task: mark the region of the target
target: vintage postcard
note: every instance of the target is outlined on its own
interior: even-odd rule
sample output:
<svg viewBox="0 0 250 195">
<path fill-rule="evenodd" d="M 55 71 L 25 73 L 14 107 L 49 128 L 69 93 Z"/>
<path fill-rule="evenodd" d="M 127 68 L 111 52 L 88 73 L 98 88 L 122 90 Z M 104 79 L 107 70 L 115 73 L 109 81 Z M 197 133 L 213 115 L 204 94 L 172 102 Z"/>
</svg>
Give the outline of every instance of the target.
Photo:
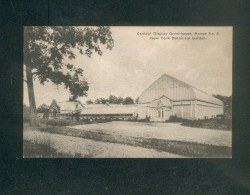
<svg viewBox="0 0 250 195">
<path fill-rule="evenodd" d="M 27 26 L 24 29 L 24 46 L 23 119 L 23 158 L 30 158 L 232 158 L 232 41 L 233 27 L 209 27 L 131 26 Z"/>
</svg>

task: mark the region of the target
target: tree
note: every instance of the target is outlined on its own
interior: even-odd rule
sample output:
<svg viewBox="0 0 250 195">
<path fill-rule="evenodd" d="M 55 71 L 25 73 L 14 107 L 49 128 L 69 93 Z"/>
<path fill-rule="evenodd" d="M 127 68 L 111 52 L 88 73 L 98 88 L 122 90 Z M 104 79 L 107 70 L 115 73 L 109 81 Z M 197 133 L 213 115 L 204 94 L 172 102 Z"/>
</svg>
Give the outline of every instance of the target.
<svg viewBox="0 0 250 195">
<path fill-rule="evenodd" d="M 95 52 L 102 56 L 101 45 L 105 45 L 107 49 L 111 50 L 115 44 L 109 27 L 99 27 L 95 28 L 91 27 L 80 28 L 78 27 L 40 26 L 24 27 L 24 61 L 26 76 L 26 80 L 24 80 L 27 84 L 31 118 L 31 125 L 36 125 L 36 106 L 34 93 L 33 78 L 38 78 L 41 84 L 50 81 L 57 85 L 63 84 L 67 90 L 68 88 L 71 95 L 70 100 L 75 100 L 79 96 L 86 96 L 89 87 L 87 82 L 83 75 L 83 69 L 77 68 L 72 64 L 64 62 L 65 58 L 71 60 L 75 58 L 78 50 L 80 54 L 90 56 Z"/>
<path fill-rule="evenodd" d="M 45 105 L 47 104 L 44 104 L 40 105 L 37 109 L 37 113 L 43 113 L 43 118 L 48 118 L 49 116 L 49 106 Z"/>
<path fill-rule="evenodd" d="M 118 98 L 116 96 L 112 95 L 110 95 L 108 99 L 108 102 L 111 104 L 117 104 Z"/>
<path fill-rule="evenodd" d="M 117 104 L 122 104 L 122 103 L 124 99 L 122 97 L 118 97 L 117 100 Z"/>
<path fill-rule="evenodd" d="M 44 104 L 40 105 L 37 109 L 37 113 L 42 113 L 49 112 L 49 106 L 45 105 L 47 104 Z"/>
<path fill-rule="evenodd" d="M 134 100 L 130 97 L 126 97 L 123 101 L 122 103 L 126 105 L 129 104 L 134 104 Z"/>
<path fill-rule="evenodd" d="M 223 111 L 225 116 L 227 117 L 225 118 L 231 118 L 232 116 L 232 96 L 227 97 L 227 96 L 218 95 L 214 95 L 212 96 L 220 100 L 224 103 L 224 111 Z"/>
<path fill-rule="evenodd" d="M 108 99 L 108 102 L 111 104 L 121 104 L 122 103 L 124 99 L 121 97 L 117 97 L 114 95 L 110 95 Z"/>
<path fill-rule="evenodd" d="M 103 98 L 98 98 L 95 100 L 95 104 L 105 104 L 109 101 L 107 99 Z"/>
</svg>

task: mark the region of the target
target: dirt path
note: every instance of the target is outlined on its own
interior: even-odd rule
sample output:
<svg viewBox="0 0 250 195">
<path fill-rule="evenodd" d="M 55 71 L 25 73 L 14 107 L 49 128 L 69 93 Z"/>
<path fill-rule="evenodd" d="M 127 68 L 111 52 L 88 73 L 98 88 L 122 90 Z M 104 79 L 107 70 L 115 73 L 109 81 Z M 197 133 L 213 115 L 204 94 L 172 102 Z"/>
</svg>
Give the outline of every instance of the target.
<svg viewBox="0 0 250 195">
<path fill-rule="evenodd" d="M 47 132 L 42 132 L 34 130 L 24 130 L 23 139 L 29 141 L 39 143 L 44 143 L 49 142 L 53 148 L 54 148 L 59 152 L 68 153 L 73 155 L 77 154 L 81 154 L 81 157 L 98 158 L 181 158 L 185 156 L 183 156 L 174 154 L 166 152 L 160 152 L 153 149 L 149 149 L 141 147 L 136 147 L 125 145 L 113 143 L 109 143 L 76 137 L 69 136 L 56 134 L 52 134 Z"/>
</svg>

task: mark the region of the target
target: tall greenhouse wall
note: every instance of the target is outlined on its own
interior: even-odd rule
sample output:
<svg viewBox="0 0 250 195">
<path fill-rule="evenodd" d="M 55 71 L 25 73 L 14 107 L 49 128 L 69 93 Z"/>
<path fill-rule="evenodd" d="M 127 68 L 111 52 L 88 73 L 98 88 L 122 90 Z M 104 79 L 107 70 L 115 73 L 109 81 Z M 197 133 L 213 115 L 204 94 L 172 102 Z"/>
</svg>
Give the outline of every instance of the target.
<svg viewBox="0 0 250 195">
<path fill-rule="evenodd" d="M 138 115 L 138 119 L 144 119 L 148 116 L 150 115 L 150 110 L 148 109 L 150 109 L 148 105 L 149 104 L 140 104 L 142 105 L 138 106 L 138 110 L 137 111 Z"/>
<path fill-rule="evenodd" d="M 156 99 L 158 99 L 164 95 L 173 100 L 178 100 L 193 99 L 194 95 L 193 91 L 187 86 L 179 82 L 167 77 L 161 77 L 160 79 L 151 85 L 148 89 L 143 92 L 139 99 L 139 103 L 146 103 L 151 102 Z"/>
<path fill-rule="evenodd" d="M 196 112 L 195 116 L 197 119 L 212 118 L 216 116 L 216 115 L 223 114 L 223 106 L 216 105 L 202 102 L 198 101 L 197 102 L 196 108 L 195 112 Z"/>
</svg>

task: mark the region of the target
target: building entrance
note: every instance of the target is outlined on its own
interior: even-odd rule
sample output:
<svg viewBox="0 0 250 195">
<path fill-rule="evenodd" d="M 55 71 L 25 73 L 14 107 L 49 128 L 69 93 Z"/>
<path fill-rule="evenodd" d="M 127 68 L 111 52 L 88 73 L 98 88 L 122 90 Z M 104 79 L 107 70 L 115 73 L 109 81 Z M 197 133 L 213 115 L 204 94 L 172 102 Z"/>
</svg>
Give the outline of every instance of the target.
<svg viewBox="0 0 250 195">
<path fill-rule="evenodd" d="M 157 99 L 152 102 L 150 106 L 150 121 L 165 121 L 169 119 L 171 111 L 171 104 L 170 100 L 164 97 L 160 98 L 162 99 Z"/>
</svg>

